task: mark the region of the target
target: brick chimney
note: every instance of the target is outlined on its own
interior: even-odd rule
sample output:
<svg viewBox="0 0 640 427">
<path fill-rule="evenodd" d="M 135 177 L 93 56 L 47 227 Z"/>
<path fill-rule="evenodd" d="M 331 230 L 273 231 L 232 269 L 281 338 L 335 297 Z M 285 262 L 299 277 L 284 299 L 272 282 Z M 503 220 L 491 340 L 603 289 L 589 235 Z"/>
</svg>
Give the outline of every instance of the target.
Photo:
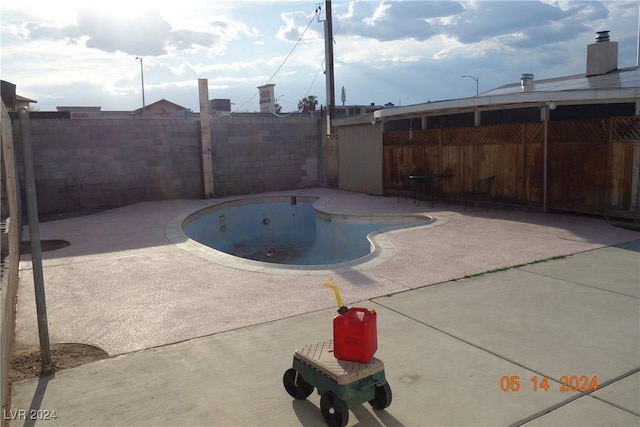
<svg viewBox="0 0 640 427">
<path fill-rule="evenodd" d="M 595 32 L 597 33 L 596 42 L 587 46 L 587 69 L 586 76 L 603 75 L 618 68 L 618 42 L 609 41 L 609 30 Z"/>
</svg>

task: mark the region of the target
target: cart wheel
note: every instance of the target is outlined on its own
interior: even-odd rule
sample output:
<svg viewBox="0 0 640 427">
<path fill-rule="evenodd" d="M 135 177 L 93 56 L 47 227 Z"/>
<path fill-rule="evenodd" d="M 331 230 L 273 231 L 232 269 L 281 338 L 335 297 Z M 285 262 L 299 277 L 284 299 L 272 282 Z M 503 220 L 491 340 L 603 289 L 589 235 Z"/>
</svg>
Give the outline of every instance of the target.
<svg viewBox="0 0 640 427">
<path fill-rule="evenodd" d="M 314 386 L 313 386 L 305 381 L 300 373 L 294 369 L 290 367 L 284 374 L 283 379 L 283 383 L 286 390 L 290 396 L 296 399 L 303 400 L 307 398 L 314 390 Z"/>
<path fill-rule="evenodd" d="M 323 394 L 320 401 L 320 407 L 322 415 L 326 423 L 331 427 L 344 427 L 348 423 L 349 411 L 346 403 L 338 398 L 336 395 L 329 391 Z"/>
<path fill-rule="evenodd" d="M 388 383 L 383 384 L 385 385 L 375 387 L 375 395 L 374 399 L 370 400 L 369 403 L 375 410 L 382 410 L 386 408 L 391 404 L 392 400 L 392 394 L 391 389 Z"/>
</svg>

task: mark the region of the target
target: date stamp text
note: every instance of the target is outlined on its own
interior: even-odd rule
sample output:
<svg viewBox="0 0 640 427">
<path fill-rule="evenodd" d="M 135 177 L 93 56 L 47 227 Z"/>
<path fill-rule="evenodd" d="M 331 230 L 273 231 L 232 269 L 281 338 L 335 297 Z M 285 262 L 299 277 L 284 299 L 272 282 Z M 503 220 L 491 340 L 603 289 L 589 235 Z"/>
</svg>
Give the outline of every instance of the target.
<svg viewBox="0 0 640 427">
<path fill-rule="evenodd" d="M 531 389 L 535 392 L 540 391 L 548 391 L 554 387 L 558 387 L 558 390 L 562 392 L 590 392 L 598 390 L 598 380 L 597 376 L 589 376 L 583 375 L 579 376 L 573 375 L 570 376 L 565 375 L 561 376 L 559 385 L 553 380 L 551 386 L 548 377 L 544 376 L 540 377 L 536 376 L 532 376 L 529 380 Z M 504 392 L 519 392 L 525 385 L 527 381 L 521 381 L 520 376 L 505 376 L 500 377 L 500 390 Z"/>
</svg>

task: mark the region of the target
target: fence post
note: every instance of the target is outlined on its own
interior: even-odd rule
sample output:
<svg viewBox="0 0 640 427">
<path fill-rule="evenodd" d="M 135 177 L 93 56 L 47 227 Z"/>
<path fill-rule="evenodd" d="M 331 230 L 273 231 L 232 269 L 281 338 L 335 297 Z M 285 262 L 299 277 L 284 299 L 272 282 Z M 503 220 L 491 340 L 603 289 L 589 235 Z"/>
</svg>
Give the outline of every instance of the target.
<svg viewBox="0 0 640 427">
<path fill-rule="evenodd" d="M 201 155 L 203 178 L 203 188 L 204 198 L 214 198 L 214 188 L 213 163 L 211 125 L 211 120 L 208 93 L 208 79 L 198 79 L 199 91 L 200 117 L 201 147 Z"/>
<path fill-rule="evenodd" d="M 542 208 L 543 212 L 548 212 L 548 142 L 548 136 L 549 108 L 547 104 L 544 108 L 544 122 L 543 150 L 543 199 Z"/>
</svg>

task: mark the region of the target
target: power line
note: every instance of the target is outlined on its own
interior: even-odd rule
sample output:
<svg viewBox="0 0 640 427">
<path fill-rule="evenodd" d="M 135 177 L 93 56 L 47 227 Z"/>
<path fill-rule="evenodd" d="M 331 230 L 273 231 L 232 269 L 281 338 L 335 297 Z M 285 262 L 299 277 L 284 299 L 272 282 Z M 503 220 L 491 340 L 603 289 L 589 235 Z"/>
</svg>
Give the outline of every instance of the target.
<svg viewBox="0 0 640 427">
<path fill-rule="evenodd" d="M 316 81 L 318 76 L 320 73 L 320 71 L 322 71 L 324 63 L 324 59 L 323 59 L 320 65 L 316 74 L 311 83 L 304 96 L 305 97 L 307 97 L 312 88 Z"/>
<path fill-rule="evenodd" d="M 265 85 L 270 83 L 270 82 L 278 73 L 287 61 L 291 56 L 310 27 L 319 10 L 320 9 L 316 8 L 310 20 L 305 29 L 300 36 L 289 53 L 280 65 L 273 74 L 267 81 Z M 244 107 L 258 95 L 254 94 L 251 98 L 241 105 L 238 109 Z"/>
<path fill-rule="evenodd" d="M 306 33 L 313 21 L 313 20 L 317 14 L 318 10 L 317 8 L 316 10 L 312 16 L 310 21 L 305 29 L 298 39 L 293 47 L 281 64 L 274 73 L 265 84 L 265 85 L 270 83 L 270 82 L 277 74 L 284 65 L 298 45 Z"/>
<path fill-rule="evenodd" d="M 304 96 L 305 97 L 307 97 L 316 81 L 318 76 L 322 70 L 326 59 L 325 51 L 323 48 L 323 58 L 316 74 L 311 83 Z M 343 21 L 344 17 L 344 14 L 341 18 L 339 23 L 333 34 L 335 36 L 338 32 Z M 335 43 L 335 38 L 334 40 Z"/>
</svg>

